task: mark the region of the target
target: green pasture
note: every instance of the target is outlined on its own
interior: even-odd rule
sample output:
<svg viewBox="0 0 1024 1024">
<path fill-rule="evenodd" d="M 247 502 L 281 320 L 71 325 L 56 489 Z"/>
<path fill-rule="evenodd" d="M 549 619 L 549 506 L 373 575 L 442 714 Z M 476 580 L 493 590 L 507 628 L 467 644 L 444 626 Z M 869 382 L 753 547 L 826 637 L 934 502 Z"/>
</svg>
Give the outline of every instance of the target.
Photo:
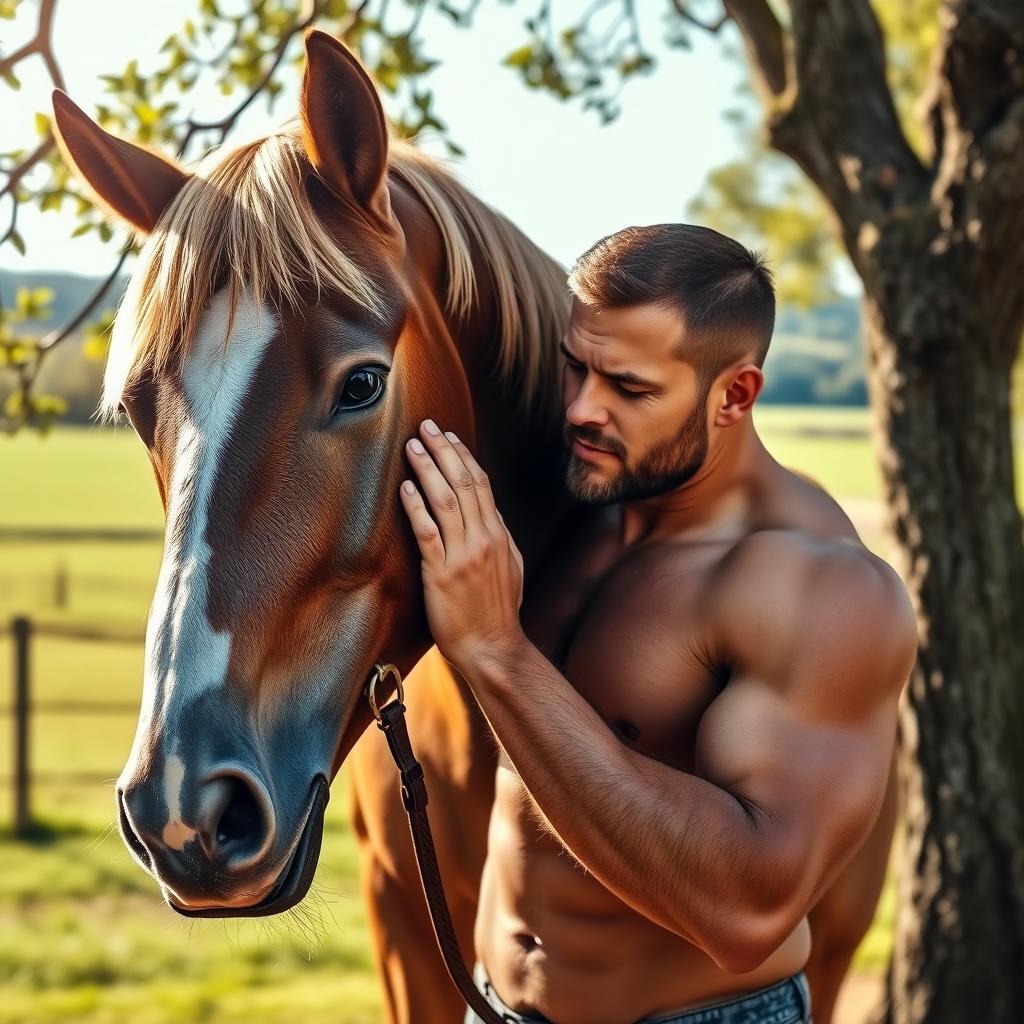
<svg viewBox="0 0 1024 1024">
<path fill-rule="evenodd" d="M 85 772 L 105 780 L 86 785 L 38 783 L 32 795 L 40 832 L 29 842 L 0 837 L 0 1024 L 217 1021 L 259 1021 L 352 1024 L 379 1020 L 379 1006 L 357 876 L 355 843 L 346 821 L 344 779 L 336 783 L 314 895 L 288 917 L 265 922 L 183 922 L 161 904 L 154 886 L 128 856 L 112 827 L 112 783 L 127 756 L 135 724 L 132 712 L 88 717 L 37 713 L 32 722 L 33 770 L 40 773 Z M 144 449 L 129 430 L 65 429 L 43 439 L 30 435 L 0 439 L 0 526 L 160 527 L 161 509 Z M 0 544 L 0 623 L 21 611 L 43 621 L 104 624 L 142 633 L 160 557 L 159 541 L 128 544 L 52 543 Z M 755 421 L 778 460 L 808 474 L 861 511 L 875 509 L 879 491 L 864 409 L 760 409 Z M 137 702 L 142 663 L 142 646 L 39 638 L 33 646 L 35 700 L 86 699 Z M 887 957 L 893 909 L 891 886 L 858 961 L 864 969 L 878 969 Z M 0 823 L 10 822 L 8 717 L 0 719 Z M 11 640 L 0 635 L 0 706 L 10 704 Z M 868 515 L 864 538 L 880 552 L 884 544 L 874 519 Z"/>
</svg>

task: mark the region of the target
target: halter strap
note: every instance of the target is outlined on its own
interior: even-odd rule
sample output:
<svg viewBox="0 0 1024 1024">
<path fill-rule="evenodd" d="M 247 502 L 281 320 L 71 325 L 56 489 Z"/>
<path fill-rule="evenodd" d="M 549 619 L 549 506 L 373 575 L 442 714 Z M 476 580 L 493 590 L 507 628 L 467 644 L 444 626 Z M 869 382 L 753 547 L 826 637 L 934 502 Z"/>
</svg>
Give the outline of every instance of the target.
<svg viewBox="0 0 1024 1024">
<path fill-rule="evenodd" d="M 495 1011 L 478 989 L 463 960 L 447 904 L 426 809 L 428 800 L 423 771 L 412 750 L 405 718 L 404 695 L 400 673 L 394 665 L 377 663 L 368 684 L 366 694 L 379 728 L 383 731 L 392 755 L 400 772 L 402 801 L 408 816 L 420 876 L 434 932 L 449 975 L 469 1006 L 485 1024 L 505 1024 L 505 1019 Z M 377 702 L 376 686 L 388 675 L 393 675 L 397 685 L 396 699 L 381 706 Z"/>
</svg>

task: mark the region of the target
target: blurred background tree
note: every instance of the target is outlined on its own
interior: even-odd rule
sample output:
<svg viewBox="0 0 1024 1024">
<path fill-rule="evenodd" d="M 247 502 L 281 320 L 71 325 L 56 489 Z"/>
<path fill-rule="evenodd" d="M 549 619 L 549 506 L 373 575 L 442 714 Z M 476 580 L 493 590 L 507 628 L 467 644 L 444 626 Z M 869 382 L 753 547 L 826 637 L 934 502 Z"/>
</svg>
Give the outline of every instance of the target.
<svg viewBox="0 0 1024 1024">
<path fill-rule="evenodd" d="M 981 1011 L 993 1023 L 1024 1020 L 1024 820 L 1018 795 L 1024 782 L 1024 758 L 1016 741 L 1022 725 L 1024 554 L 1013 476 L 1012 377 L 1024 323 L 1024 60 L 1024 4 L 1011 0 L 651 0 L 664 5 L 664 38 L 673 49 L 688 50 L 698 32 L 721 36 L 725 57 L 744 62 L 762 114 L 756 125 L 744 107 L 729 112 L 746 141 L 746 157 L 712 171 L 690 215 L 731 233 L 773 242 L 782 297 L 807 303 L 828 301 L 850 266 L 862 282 L 868 380 L 891 528 L 918 611 L 922 649 L 901 717 L 906 838 L 896 944 L 885 1016 L 894 1022 L 960 1022 Z M 412 138 L 427 129 L 446 134 L 428 80 L 433 66 L 424 19 L 442 17 L 470 29 L 483 0 L 252 0 L 242 5 L 200 0 L 194 16 L 163 44 L 163 65 L 144 77 L 134 61 L 105 77 L 110 99 L 94 112 L 104 127 L 188 159 L 229 137 L 244 109 L 261 97 L 272 104 L 297 55 L 296 37 L 314 21 L 347 40 L 398 104 L 394 130 Z M 102 358 L 110 315 L 104 313 L 135 243 L 119 238 L 64 168 L 54 147 L 46 114 L 38 114 L 38 144 L 0 154 L 0 197 L 11 211 L 0 241 L 25 251 L 17 215 L 22 204 L 74 209 L 74 234 L 95 232 L 119 248 L 109 276 L 70 309 L 46 319 L 59 297 L 43 283 L 0 298 L 0 368 L 12 382 L 2 415 L 5 429 L 45 428 L 65 411 L 62 399 L 38 391 L 39 372 L 69 337 L 87 325 L 90 354 Z M 522 0 L 524 33 L 504 61 L 527 85 L 612 121 L 629 80 L 657 69 L 633 0 L 562 3 Z M 55 86 L 65 85 L 51 39 L 57 0 L 38 0 L 38 30 L 26 44 L 0 57 L 0 77 L 16 91 L 21 61 L 42 60 Z M 202 75 L 241 99 L 223 118 L 206 123 L 184 115 L 182 99 Z M 686 98 L 664 97 L 665 131 L 686 131 Z M 13 17 L 23 0 L 0 0 L 0 17 Z"/>
</svg>

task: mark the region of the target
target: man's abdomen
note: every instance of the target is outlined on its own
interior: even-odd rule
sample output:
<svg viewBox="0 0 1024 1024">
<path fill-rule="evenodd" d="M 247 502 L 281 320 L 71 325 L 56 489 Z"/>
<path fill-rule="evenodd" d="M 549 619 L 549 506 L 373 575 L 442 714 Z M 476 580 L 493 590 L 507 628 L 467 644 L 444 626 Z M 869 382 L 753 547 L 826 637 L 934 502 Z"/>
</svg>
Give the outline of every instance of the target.
<svg viewBox="0 0 1024 1024">
<path fill-rule="evenodd" d="M 701 950 L 631 909 L 587 873 L 539 821 L 534 805 L 513 770 L 502 766 L 499 770 L 475 933 L 477 953 L 500 997 L 516 1011 L 538 1013 L 560 1024 L 617 1024 L 681 1009 L 762 987 L 800 971 L 810 953 L 810 933 L 805 919 L 777 951 L 755 970 L 739 976 L 725 973 Z"/>
</svg>

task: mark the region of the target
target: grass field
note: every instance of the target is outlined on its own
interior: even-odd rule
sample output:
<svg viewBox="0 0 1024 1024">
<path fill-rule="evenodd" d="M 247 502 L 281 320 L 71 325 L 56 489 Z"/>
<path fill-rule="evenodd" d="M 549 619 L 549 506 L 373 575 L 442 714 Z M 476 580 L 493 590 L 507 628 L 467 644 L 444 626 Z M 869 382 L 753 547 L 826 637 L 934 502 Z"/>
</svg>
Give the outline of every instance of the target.
<svg viewBox="0 0 1024 1024">
<path fill-rule="evenodd" d="M 31 843 L 0 838 L 0 1024 L 215 1021 L 259 1021 L 355 1024 L 379 1019 L 376 984 L 370 970 L 369 941 L 357 882 L 355 845 L 346 821 L 343 781 L 336 783 L 314 895 L 288 917 L 267 922 L 182 922 L 160 903 L 154 885 L 129 858 L 116 834 L 111 834 L 112 782 L 127 755 L 135 724 L 133 714 L 77 717 L 36 714 L 32 726 L 34 770 L 94 772 L 111 781 L 90 786 L 38 785 L 32 796 L 43 829 Z M 144 449 L 128 430 L 62 429 L 46 440 L 27 435 L 0 441 L 0 525 L 159 527 L 162 512 Z M 155 542 L 126 545 L 71 543 L 0 545 L 0 622 L 19 610 L 43 619 L 109 624 L 142 632 L 161 549 Z M 758 426 L 777 459 L 816 478 L 837 496 L 868 504 L 878 499 L 879 483 L 868 439 L 866 411 L 768 408 L 757 413 Z M 137 701 L 143 654 L 139 645 L 41 640 L 34 645 L 34 693 L 37 700 L 65 698 Z M 878 968 L 887 956 L 893 908 L 890 888 L 859 958 L 862 968 Z M 0 703 L 8 704 L 11 683 L 9 639 L 0 640 Z M 11 820 L 7 756 L 0 766 L 0 822 Z M 53 608 L 57 573 L 67 575 L 67 607 Z M 864 537 L 878 550 L 881 536 Z"/>
</svg>

